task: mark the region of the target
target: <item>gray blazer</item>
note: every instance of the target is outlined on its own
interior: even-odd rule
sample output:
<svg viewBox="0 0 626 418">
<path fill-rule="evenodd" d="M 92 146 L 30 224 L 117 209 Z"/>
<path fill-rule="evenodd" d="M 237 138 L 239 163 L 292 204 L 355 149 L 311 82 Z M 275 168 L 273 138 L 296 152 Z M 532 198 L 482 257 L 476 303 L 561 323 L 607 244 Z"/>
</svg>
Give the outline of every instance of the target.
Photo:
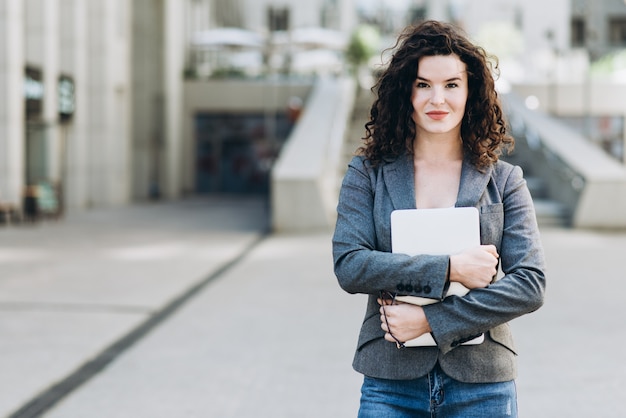
<svg viewBox="0 0 626 418">
<path fill-rule="evenodd" d="M 438 361 L 444 371 L 451 377 L 464 382 L 501 382 L 516 378 L 515 348 L 507 322 L 539 308 L 543 303 L 545 284 L 545 261 L 532 200 L 520 168 L 501 161 L 480 173 L 467 159 L 463 163 L 456 207 L 474 207 L 479 208 L 481 243 L 496 245 L 504 277 L 485 288 L 472 290 L 464 297 L 451 296 L 440 303 L 426 305 L 424 309 L 438 347 L 416 347 L 397 349 L 395 344 L 384 340 L 376 298 L 382 290 L 443 300 L 448 270 L 449 256 L 391 254 L 390 215 L 393 210 L 415 208 L 413 157 L 407 155 L 372 168 L 363 157 L 354 157 L 343 180 L 337 209 L 338 215 L 333 240 L 334 269 L 340 285 L 346 292 L 370 295 L 359 337 L 353 364 L 355 370 L 368 376 L 389 379 L 414 379 L 427 374 Z M 461 345 L 481 333 L 485 333 L 485 341 L 479 345 Z"/>
</svg>

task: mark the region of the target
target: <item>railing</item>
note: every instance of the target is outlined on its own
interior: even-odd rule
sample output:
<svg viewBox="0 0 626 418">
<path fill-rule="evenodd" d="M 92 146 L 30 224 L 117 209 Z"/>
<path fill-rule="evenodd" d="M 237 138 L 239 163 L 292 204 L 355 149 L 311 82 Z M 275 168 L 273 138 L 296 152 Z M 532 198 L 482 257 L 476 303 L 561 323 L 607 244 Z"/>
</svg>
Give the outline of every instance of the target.
<svg viewBox="0 0 626 418">
<path fill-rule="evenodd" d="M 529 110 L 519 97 L 510 94 L 503 97 L 512 132 L 517 141 L 515 158 L 521 161 L 521 165 L 534 176 L 542 179 L 545 184 L 549 198 L 559 202 L 566 208 L 569 224 L 574 227 L 593 228 L 626 228 L 626 168 L 576 131 L 538 111 Z"/>
<path fill-rule="evenodd" d="M 271 178 L 271 213 L 273 230 L 279 232 L 321 229 L 328 229 L 334 224 L 337 198 L 337 189 L 341 174 L 341 149 L 349 124 L 355 96 L 355 81 L 350 78 L 320 78 L 315 84 L 297 124 L 294 128 L 273 168 Z"/>
</svg>

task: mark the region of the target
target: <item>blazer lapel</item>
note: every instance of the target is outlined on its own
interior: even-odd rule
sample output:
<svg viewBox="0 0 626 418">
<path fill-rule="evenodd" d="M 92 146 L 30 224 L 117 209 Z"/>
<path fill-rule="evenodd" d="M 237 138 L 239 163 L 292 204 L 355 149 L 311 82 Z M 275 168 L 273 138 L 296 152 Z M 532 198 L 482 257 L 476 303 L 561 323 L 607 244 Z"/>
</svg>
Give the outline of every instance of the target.
<svg viewBox="0 0 626 418">
<path fill-rule="evenodd" d="M 383 165 L 383 176 L 385 185 L 395 209 L 416 209 L 415 200 L 414 172 L 412 155 L 403 155 L 393 161 Z"/>
<path fill-rule="evenodd" d="M 483 194 L 490 179 L 493 168 L 494 167 L 490 166 L 484 170 L 484 172 L 479 171 L 469 160 L 468 158 L 464 158 L 462 168 L 459 190 L 455 207 L 477 207 L 479 201 Z"/>
<path fill-rule="evenodd" d="M 383 173 L 385 185 L 395 209 L 415 209 L 415 193 L 413 160 L 411 155 L 403 155 L 393 161 L 383 165 Z M 459 190 L 457 197 L 456 207 L 474 207 L 478 206 L 479 201 L 482 196 L 491 177 L 493 168 L 491 165 L 482 172 L 477 169 L 466 156 L 463 161 L 462 166 Z"/>
</svg>

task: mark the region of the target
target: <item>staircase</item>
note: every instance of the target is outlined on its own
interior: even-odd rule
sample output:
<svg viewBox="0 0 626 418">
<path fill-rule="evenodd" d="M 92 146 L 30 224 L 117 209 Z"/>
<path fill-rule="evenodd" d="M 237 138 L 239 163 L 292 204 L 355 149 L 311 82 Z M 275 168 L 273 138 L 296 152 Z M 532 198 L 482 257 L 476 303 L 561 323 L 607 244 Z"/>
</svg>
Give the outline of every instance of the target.
<svg viewBox="0 0 626 418">
<path fill-rule="evenodd" d="M 564 227 L 568 225 L 568 216 L 566 207 L 561 203 L 550 198 L 545 181 L 540 177 L 533 175 L 530 165 L 525 163 L 524 159 L 518 158 L 515 152 L 511 155 L 504 156 L 502 159 L 513 164 L 518 165 L 522 168 L 527 185 L 532 196 L 538 223 L 540 227 Z"/>
<path fill-rule="evenodd" d="M 540 227 L 547 227 L 551 226 L 556 227 L 563 227 L 568 225 L 568 218 L 566 209 L 564 205 L 556 201 L 549 198 L 546 191 L 545 182 L 539 178 L 531 176 L 525 176 L 529 189 L 533 198 L 537 220 Z"/>
</svg>

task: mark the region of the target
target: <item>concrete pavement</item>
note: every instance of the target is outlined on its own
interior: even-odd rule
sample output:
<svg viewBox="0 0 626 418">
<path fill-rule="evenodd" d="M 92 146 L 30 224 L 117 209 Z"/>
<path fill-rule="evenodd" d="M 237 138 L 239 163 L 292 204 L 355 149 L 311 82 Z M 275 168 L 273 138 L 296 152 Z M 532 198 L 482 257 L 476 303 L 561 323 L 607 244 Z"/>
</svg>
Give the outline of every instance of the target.
<svg viewBox="0 0 626 418">
<path fill-rule="evenodd" d="M 360 379 L 350 366 L 365 297 L 345 294 L 339 288 L 332 273 L 330 232 L 290 235 L 263 235 L 268 212 L 262 199 L 203 199 L 93 211 L 34 227 L 0 228 L 0 416 L 41 416 L 57 418 L 175 417 L 349 417 L 357 415 Z M 626 234 L 545 228 L 541 229 L 549 264 L 547 301 L 540 311 L 512 322 L 519 354 L 519 404 L 521 417 L 621 417 L 621 395 L 626 392 L 626 367 L 620 357 L 626 336 L 622 320 L 624 313 Z"/>
</svg>

